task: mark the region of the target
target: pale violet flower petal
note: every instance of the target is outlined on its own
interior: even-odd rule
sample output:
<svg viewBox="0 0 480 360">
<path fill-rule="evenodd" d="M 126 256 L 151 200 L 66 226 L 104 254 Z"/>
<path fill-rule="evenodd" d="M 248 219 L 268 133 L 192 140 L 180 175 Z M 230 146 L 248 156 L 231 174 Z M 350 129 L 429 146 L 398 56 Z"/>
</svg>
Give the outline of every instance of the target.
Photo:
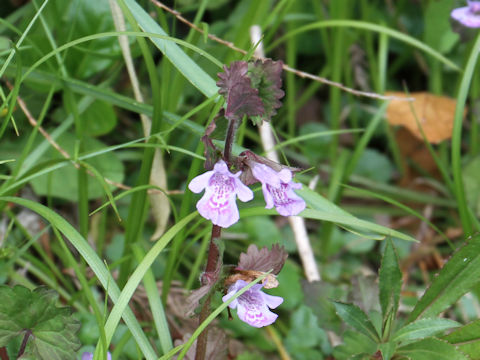
<svg viewBox="0 0 480 360">
<path fill-rule="evenodd" d="M 253 176 L 262 183 L 269 184 L 273 186 L 279 186 L 281 181 L 276 171 L 264 164 L 259 163 L 255 163 L 251 168 Z"/>
<path fill-rule="evenodd" d="M 231 303 L 229 305 L 230 308 L 235 309 L 236 307 L 239 319 L 254 327 L 261 327 L 271 325 L 277 319 L 278 315 L 270 311 L 270 308 L 275 308 L 283 302 L 283 298 L 266 294 L 261 291 L 263 285 L 259 284 L 255 284 L 248 290 Z M 228 300 L 248 283 L 243 280 L 237 280 L 229 289 L 227 294 L 222 299 L 224 302 Z"/>
<path fill-rule="evenodd" d="M 247 202 L 253 199 L 254 195 L 252 190 L 245 185 L 237 178 L 235 178 L 235 183 L 237 191 L 237 195 L 239 199 L 243 202 Z"/>
<path fill-rule="evenodd" d="M 243 201 L 250 201 L 253 197 L 253 192 L 238 179 L 241 173 L 231 174 L 224 160 L 221 160 L 215 164 L 214 170 L 198 176 L 190 181 L 189 188 L 194 192 L 200 192 L 205 189 L 204 195 L 197 203 L 196 207 L 200 214 L 205 218 L 212 221 L 213 224 L 226 228 L 236 223 L 239 219 L 239 214 L 236 202 L 237 195 Z"/>
<path fill-rule="evenodd" d="M 462 24 L 467 27 L 474 28 L 480 28 L 480 1 L 468 1 L 468 6 L 454 9 L 451 13 L 451 17 Z"/>
<path fill-rule="evenodd" d="M 214 173 L 214 171 L 209 171 L 196 177 L 192 179 L 188 186 L 188 187 L 191 191 L 195 193 L 199 193 L 205 189 L 208 185 L 210 179 Z"/>
<path fill-rule="evenodd" d="M 293 189 L 299 189 L 302 185 L 292 181 L 292 172 L 287 169 L 283 169 L 279 172 L 276 171 L 264 164 L 258 163 L 254 163 L 251 167 L 252 173 L 255 178 L 262 183 L 262 190 L 265 200 L 267 209 L 275 207 L 278 213 L 283 216 L 291 216 L 296 215 L 305 209 L 306 205 L 305 201 L 294 192 Z"/>
<path fill-rule="evenodd" d="M 84 352 L 82 355 L 82 360 L 93 360 L 93 353 L 89 352 Z M 107 352 L 107 360 L 112 360 L 112 357 L 110 352 Z"/>
<path fill-rule="evenodd" d="M 282 183 L 282 185 L 278 188 L 274 188 L 267 185 L 267 188 L 271 195 L 276 208 L 279 214 L 283 216 L 290 216 L 298 214 L 305 209 L 306 205 L 305 201 L 300 197 L 293 191 L 292 187 L 298 188 L 299 184 L 301 188 L 301 184 L 290 182 L 292 183 L 286 184 Z"/>
</svg>

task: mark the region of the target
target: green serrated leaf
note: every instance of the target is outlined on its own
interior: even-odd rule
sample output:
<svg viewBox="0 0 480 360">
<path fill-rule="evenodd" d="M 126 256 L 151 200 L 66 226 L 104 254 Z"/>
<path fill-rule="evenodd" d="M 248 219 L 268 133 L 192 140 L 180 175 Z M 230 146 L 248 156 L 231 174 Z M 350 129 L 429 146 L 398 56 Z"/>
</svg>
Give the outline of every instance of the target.
<svg viewBox="0 0 480 360">
<path fill-rule="evenodd" d="M 344 344 L 338 346 L 334 348 L 333 354 L 334 358 L 338 360 L 365 359 L 371 358 L 371 355 L 375 353 L 377 346 L 370 338 L 361 333 L 347 330 L 344 335 Z"/>
<path fill-rule="evenodd" d="M 404 342 L 421 339 L 432 336 L 448 329 L 456 327 L 461 326 L 461 324 L 455 321 L 449 319 L 439 318 L 434 318 L 432 319 L 421 319 L 406 325 L 398 330 L 393 336 L 393 340 L 397 342 Z"/>
<path fill-rule="evenodd" d="M 375 328 L 365 313 L 358 307 L 354 305 L 335 301 L 333 302 L 338 316 L 348 324 L 354 328 L 368 337 L 375 342 L 379 341 L 379 337 L 377 332 Z"/>
<path fill-rule="evenodd" d="M 58 294 L 54 290 L 49 290 L 45 287 L 40 287 L 32 291 L 22 286 L 18 285 L 12 288 L 7 286 L 0 286 L 0 332 L 0 346 L 6 346 L 13 338 L 24 337 L 26 331 L 31 331 L 26 350 L 22 359 L 68 360 L 74 358 L 76 352 L 81 346 L 76 334 L 80 327 L 79 322 L 72 317 L 71 309 L 67 307 L 57 307 Z"/>
<path fill-rule="evenodd" d="M 473 359 L 480 359 L 480 320 L 477 320 L 468 324 L 458 328 L 443 338 L 443 339 L 456 346 L 464 353 L 469 356 Z"/>
<path fill-rule="evenodd" d="M 387 239 L 379 273 L 379 297 L 382 310 L 384 324 L 386 324 L 386 320 L 391 316 L 395 316 L 399 305 L 401 287 L 402 283 L 402 274 L 399 268 L 398 258 L 397 256 L 391 239 Z"/>
<path fill-rule="evenodd" d="M 419 360 L 467 360 L 467 357 L 452 345 L 445 341 L 440 340 L 436 338 L 428 338 L 407 345 L 402 347 L 398 348 L 396 354 L 404 356 L 410 359 Z"/>
<path fill-rule="evenodd" d="M 409 322 L 413 321 L 420 318 L 430 318 L 434 317 L 454 303 L 463 295 L 472 289 L 480 280 L 480 237 L 478 236 L 473 238 L 465 245 L 456 252 L 454 254 L 441 270 L 423 296 L 418 302 L 408 319 Z"/>
</svg>

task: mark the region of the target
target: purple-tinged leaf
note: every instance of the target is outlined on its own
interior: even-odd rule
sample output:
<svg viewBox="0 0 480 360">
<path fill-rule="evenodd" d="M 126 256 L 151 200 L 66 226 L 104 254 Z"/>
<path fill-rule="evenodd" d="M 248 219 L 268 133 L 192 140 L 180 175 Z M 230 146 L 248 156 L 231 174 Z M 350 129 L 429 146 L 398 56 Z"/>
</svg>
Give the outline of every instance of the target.
<svg viewBox="0 0 480 360">
<path fill-rule="evenodd" d="M 282 61 L 274 61 L 270 59 L 265 60 L 257 60 L 254 62 L 248 64 L 248 71 L 253 87 L 258 90 L 258 95 L 261 99 L 264 107 L 264 112 L 260 115 L 252 117 L 252 121 L 259 126 L 264 121 L 270 121 L 272 117 L 276 114 L 276 109 L 282 106 L 280 100 L 285 94 L 281 88 L 282 84 L 282 80 L 281 76 L 283 65 Z"/>
<path fill-rule="evenodd" d="M 250 79 L 247 74 L 248 68 L 248 64 L 244 61 L 235 61 L 228 67 L 224 66 L 224 73 L 218 73 L 220 80 L 216 83 L 219 88 L 219 93 L 224 96 L 227 105 L 225 113 L 226 118 L 234 120 L 239 120 L 245 115 L 250 117 L 264 114 L 264 107 L 262 101 L 258 95 L 258 90 L 253 88 Z"/>
<path fill-rule="evenodd" d="M 274 275 L 278 274 L 282 268 L 288 256 L 288 255 L 284 247 L 277 244 L 272 246 L 271 251 L 264 247 L 260 250 L 253 244 L 248 247 L 247 253 L 241 253 L 238 265 L 238 269 L 243 270 L 251 270 L 263 272 L 267 272 L 271 270 Z"/>
</svg>

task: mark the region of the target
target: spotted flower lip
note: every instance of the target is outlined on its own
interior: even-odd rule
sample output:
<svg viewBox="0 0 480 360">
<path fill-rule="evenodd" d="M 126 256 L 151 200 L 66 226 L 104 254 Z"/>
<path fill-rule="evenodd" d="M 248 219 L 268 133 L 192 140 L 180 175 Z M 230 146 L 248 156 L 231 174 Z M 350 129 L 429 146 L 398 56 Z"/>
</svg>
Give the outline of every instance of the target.
<svg viewBox="0 0 480 360">
<path fill-rule="evenodd" d="M 265 164 L 254 163 L 252 167 L 253 176 L 262 183 L 262 187 L 267 209 L 275 207 L 279 214 L 283 216 L 291 216 L 296 215 L 305 209 L 306 205 L 305 201 L 292 190 L 301 188 L 302 184 L 294 182 L 292 179 L 292 172 L 287 169 L 282 169 L 281 171 L 277 172 Z"/>
<path fill-rule="evenodd" d="M 215 164 L 214 169 L 198 176 L 191 180 L 188 187 L 193 193 L 199 193 L 205 189 L 204 195 L 198 202 L 196 206 L 200 214 L 205 218 L 212 221 L 213 224 L 225 228 L 229 227 L 239 220 L 239 214 L 236 202 L 237 195 L 241 201 L 246 202 L 253 199 L 253 192 L 238 179 L 241 174 L 241 170 L 234 175 L 230 172 L 226 163 L 222 159 Z"/>
<path fill-rule="evenodd" d="M 480 28 L 480 1 L 467 1 L 468 6 L 454 9 L 451 13 L 451 17 L 462 24 L 467 27 L 474 28 Z"/>
<path fill-rule="evenodd" d="M 233 309 L 237 308 L 237 314 L 240 319 L 250 325 L 258 328 L 270 325 L 275 322 L 278 317 L 278 315 L 269 310 L 278 307 L 283 302 L 283 298 L 266 294 L 261 289 L 263 284 L 255 284 L 249 289 L 230 303 L 229 307 Z M 222 301 L 226 302 L 249 283 L 243 280 L 238 280 L 229 287 L 227 295 L 223 296 Z"/>
</svg>

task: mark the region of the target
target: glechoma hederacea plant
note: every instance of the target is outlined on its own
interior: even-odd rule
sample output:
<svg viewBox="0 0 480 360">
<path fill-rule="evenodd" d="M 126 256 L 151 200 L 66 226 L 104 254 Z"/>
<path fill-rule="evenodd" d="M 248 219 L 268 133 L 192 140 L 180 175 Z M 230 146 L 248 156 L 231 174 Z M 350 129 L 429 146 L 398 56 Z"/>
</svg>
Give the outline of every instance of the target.
<svg viewBox="0 0 480 360">
<path fill-rule="evenodd" d="M 252 200 L 255 194 L 247 187 L 260 181 L 267 208 L 276 208 L 279 214 L 286 216 L 296 215 L 306 208 L 305 201 L 293 191 L 302 186 L 292 180 L 292 168 L 277 164 L 250 151 L 246 151 L 237 156 L 231 154 L 236 131 L 240 122 L 250 118 L 254 124 L 259 125 L 263 121 L 269 121 L 281 104 L 279 100 L 285 95 L 281 88 L 282 62 L 268 59 L 250 62 L 242 61 L 235 61 L 228 67 L 224 66 L 224 72 L 218 74 L 220 80 L 216 83 L 225 101 L 225 107 L 208 127 L 202 139 L 205 145 L 206 166 L 209 171 L 194 178 L 188 186 L 191 191 L 198 193 L 205 191 L 203 197 L 197 202 L 197 209 L 201 215 L 212 222 L 212 233 L 206 269 L 201 278 L 202 287 L 192 294 L 194 306 L 202 296 L 210 297 L 216 285 L 223 279 L 223 288 L 226 294 L 222 299 L 226 302 L 252 281 L 264 275 L 262 284 L 256 284 L 232 301 L 228 306 L 237 310 L 238 316 L 241 320 L 254 327 L 262 327 L 272 324 L 278 317 L 268 309 L 277 307 L 283 302 L 283 298 L 266 294 L 261 289 L 279 286 L 274 276 L 279 273 L 287 257 L 285 250 L 277 246 L 268 251 L 265 247 L 259 252 L 255 245 L 251 245 L 246 254 L 242 254 L 237 267 L 230 267 L 230 271 L 225 277 L 222 268 L 222 260 L 218 243 L 222 227 L 226 228 L 239 221 L 239 213 L 236 202 L 237 197 L 244 202 Z M 211 136 L 216 127 L 216 122 L 223 117 L 228 121 L 223 153 L 214 145 Z M 207 337 L 205 331 L 198 341 L 196 353 L 200 352 Z M 209 300 L 204 302 L 200 322 L 209 312 Z"/>
</svg>

